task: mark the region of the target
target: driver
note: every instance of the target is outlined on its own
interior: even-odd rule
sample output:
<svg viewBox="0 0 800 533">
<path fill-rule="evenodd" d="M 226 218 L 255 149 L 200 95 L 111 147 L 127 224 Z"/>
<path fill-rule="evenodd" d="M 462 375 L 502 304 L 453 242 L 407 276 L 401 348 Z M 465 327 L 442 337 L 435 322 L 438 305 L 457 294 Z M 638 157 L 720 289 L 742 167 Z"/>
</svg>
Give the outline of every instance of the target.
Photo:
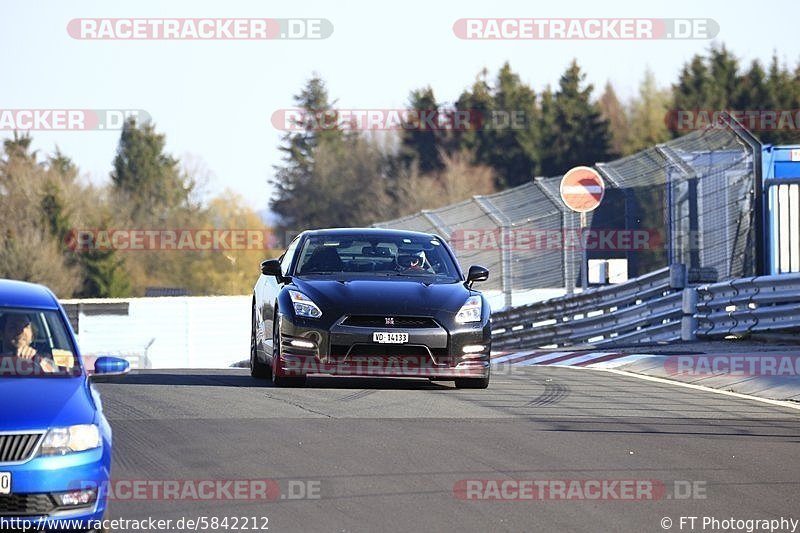
<svg viewBox="0 0 800 533">
<path fill-rule="evenodd" d="M 41 356 L 37 356 L 37 352 L 31 345 L 33 338 L 33 330 L 31 322 L 27 315 L 14 313 L 6 316 L 2 334 L 2 353 L 8 355 L 13 355 L 24 360 L 35 360 L 45 372 L 55 372 L 57 369 L 53 362 L 46 358 Z"/>
<path fill-rule="evenodd" d="M 425 256 L 424 251 L 422 251 L 406 256 L 404 262 L 403 267 L 405 271 L 418 272 L 426 271 L 425 266 L 426 259 Z"/>
</svg>

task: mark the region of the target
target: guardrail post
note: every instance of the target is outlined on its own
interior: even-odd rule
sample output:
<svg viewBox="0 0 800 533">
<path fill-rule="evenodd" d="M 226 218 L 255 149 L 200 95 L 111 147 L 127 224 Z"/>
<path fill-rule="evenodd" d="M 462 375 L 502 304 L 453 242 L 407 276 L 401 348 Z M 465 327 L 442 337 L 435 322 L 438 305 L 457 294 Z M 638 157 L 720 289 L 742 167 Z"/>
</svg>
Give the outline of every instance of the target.
<svg viewBox="0 0 800 533">
<path fill-rule="evenodd" d="M 689 287 L 682 290 L 682 311 L 683 315 L 681 319 L 681 341 L 692 341 L 697 340 L 696 334 L 698 322 L 696 315 L 697 310 L 698 294 L 695 288 Z"/>
<path fill-rule="evenodd" d="M 680 263 L 677 263 L 669 265 L 669 286 L 673 289 L 682 289 L 686 287 L 688 283 L 688 274 L 686 265 Z"/>
</svg>

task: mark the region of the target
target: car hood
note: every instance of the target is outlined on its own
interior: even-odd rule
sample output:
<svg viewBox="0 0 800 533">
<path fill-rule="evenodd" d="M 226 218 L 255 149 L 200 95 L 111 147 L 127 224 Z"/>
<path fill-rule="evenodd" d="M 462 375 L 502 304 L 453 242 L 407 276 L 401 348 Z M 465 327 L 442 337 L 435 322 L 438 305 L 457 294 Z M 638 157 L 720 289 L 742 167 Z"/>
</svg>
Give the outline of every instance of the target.
<svg viewBox="0 0 800 533">
<path fill-rule="evenodd" d="M 325 279 L 295 279 L 289 289 L 294 288 L 302 292 L 321 306 L 324 314 L 329 309 L 338 314 L 381 315 L 434 316 L 432 317 L 452 316 L 460 309 L 471 294 L 476 294 L 465 287 L 462 282 L 431 284 L 426 284 L 417 279 L 398 278 L 384 278 L 376 280 L 359 279 L 340 281 Z"/>
<path fill-rule="evenodd" d="M 6 377 L 0 379 L 0 403 L 2 411 L 0 418 L 0 431 L 30 430 L 95 422 L 95 410 L 83 377 Z"/>
</svg>

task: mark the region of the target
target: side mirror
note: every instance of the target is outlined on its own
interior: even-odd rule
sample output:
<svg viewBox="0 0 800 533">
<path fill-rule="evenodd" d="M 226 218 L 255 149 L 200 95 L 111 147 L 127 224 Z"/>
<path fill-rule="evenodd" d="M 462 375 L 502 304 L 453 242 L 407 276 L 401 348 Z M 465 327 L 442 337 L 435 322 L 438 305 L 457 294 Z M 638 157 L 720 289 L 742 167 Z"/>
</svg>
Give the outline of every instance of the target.
<svg viewBox="0 0 800 533">
<path fill-rule="evenodd" d="M 121 358 L 104 356 L 98 358 L 95 362 L 94 369 L 94 373 L 91 377 L 92 380 L 97 382 L 108 381 L 112 378 L 119 377 L 126 375 L 130 369 L 130 365 L 128 361 Z"/>
<path fill-rule="evenodd" d="M 469 288 L 471 288 L 474 282 L 479 282 L 486 281 L 489 276 L 489 271 L 484 267 L 476 265 L 472 265 L 469 269 L 465 285 Z"/>
<path fill-rule="evenodd" d="M 261 271 L 263 275 L 269 276 L 273 276 L 279 279 L 283 278 L 282 277 L 281 264 L 279 260 L 273 259 L 269 260 L 266 260 L 261 263 Z"/>
</svg>

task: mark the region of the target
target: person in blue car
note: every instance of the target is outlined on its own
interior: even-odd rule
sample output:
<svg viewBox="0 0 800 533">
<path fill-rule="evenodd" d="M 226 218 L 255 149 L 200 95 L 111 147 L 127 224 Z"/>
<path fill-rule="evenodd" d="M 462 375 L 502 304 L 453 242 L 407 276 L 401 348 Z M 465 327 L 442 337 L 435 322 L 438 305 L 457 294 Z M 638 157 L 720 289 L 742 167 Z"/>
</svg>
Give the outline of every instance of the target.
<svg viewBox="0 0 800 533">
<path fill-rule="evenodd" d="M 34 338 L 33 327 L 30 319 L 26 314 L 18 313 L 5 315 L 3 322 L 2 346 L 0 352 L 4 355 L 13 355 L 25 360 L 35 361 L 41 368 L 45 372 L 55 372 L 57 368 L 56 364 L 48 358 L 37 354 L 36 350 L 31 344 Z"/>
</svg>

